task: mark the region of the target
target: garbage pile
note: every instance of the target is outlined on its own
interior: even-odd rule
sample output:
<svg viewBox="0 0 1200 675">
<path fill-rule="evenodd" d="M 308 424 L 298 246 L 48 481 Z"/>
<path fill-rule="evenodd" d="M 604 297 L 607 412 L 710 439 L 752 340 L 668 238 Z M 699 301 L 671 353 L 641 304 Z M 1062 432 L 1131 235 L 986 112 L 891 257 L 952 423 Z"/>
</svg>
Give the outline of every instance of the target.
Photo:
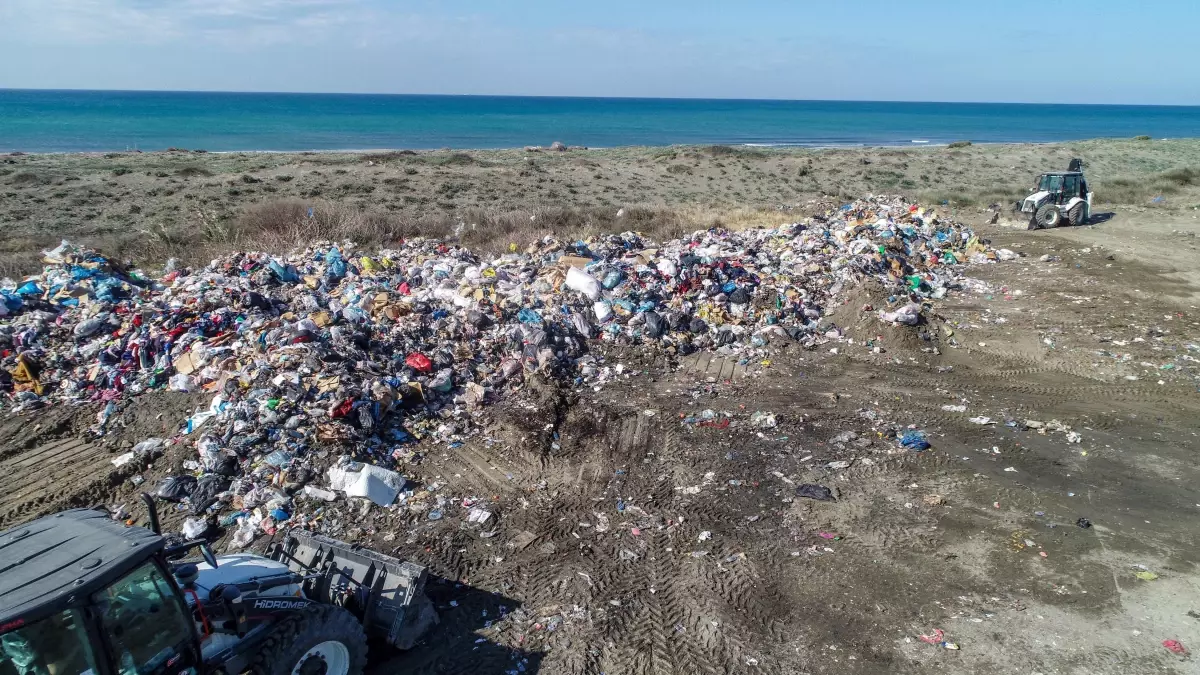
<svg viewBox="0 0 1200 675">
<path fill-rule="evenodd" d="M 197 448 L 193 480 L 174 481 L 163 496 L 188 500 L 197 515 L 233 505 L 242 541 L 290 519 L 297 495 L 324 502 L 337 494 L 308 484 L 322 480 L 336 491 L 387 505 L 404 498 L 404 480 L 388 470 L 399 457 L 412 458 L 416 441 L 459 444 L 475 432 L 473 411 L 522 386 L 534 373 L 573 386 L 595 385 L 614 374 L 588 347 L 598 341 L 660 349 L 680 356 L 700 349 L 736 353 L 765 348 L 777 341 L 811 342 L 831 328 L 825 313 L 843 290 L 877 278 L 891 295 L 880 319 L 910 325 L 921 321 L 921 300 L 941 298 L 960 281 L 963 263 L 994 261 L 1001 257 L 967 227 L 895 198 L 873 198 L 848 204 L 805 222 L 733 232 L 714 229 L 658 244 L 632 232 L 567 243 L 548 236 L 527 249 L 485 258 L 451 242 L 416 239 L 370 254 L 347 244 L 321 243 L 284 257 L 252 252 L 231 254 L 200 269 L 181 268 L 172 261 L 157 279 L 67 242 L 45 254 L 45 271 L 21 282 L 0 282 L 0 391 L 7 392 L 9 410 L 25 410 L 56 402 L 108 402 L 161 389 L 205 393 L 211 402 L 181 423 L 180 433 Z M 346 455 L 322 476 L 311 459 L 318 447 L 324 456 Z M 105 411 L 92 431 L 105 434 Z"/>
</svg>

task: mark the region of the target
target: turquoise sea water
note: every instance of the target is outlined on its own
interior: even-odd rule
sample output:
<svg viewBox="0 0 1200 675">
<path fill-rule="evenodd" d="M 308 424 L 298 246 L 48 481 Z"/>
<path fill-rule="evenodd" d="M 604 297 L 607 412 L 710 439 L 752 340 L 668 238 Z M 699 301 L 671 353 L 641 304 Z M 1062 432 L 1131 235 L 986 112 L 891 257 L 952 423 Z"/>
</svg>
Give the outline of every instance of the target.
<svg viewBox="0 0 1200 675">
<path fill-rule="evenodd" d="M 1044 142 L 1101 137 L 1200 137 L 1200 107 L 1082 105 L 582 98 L 466 96 L 0 90 L 0 151 L 52 152 L 182 148 L 214 151 L 473 148 L 502 148 L 563 143 L 596 147 L 684 144 L 902 145 L 970 140 L 976 142 Z"/>
</svg>

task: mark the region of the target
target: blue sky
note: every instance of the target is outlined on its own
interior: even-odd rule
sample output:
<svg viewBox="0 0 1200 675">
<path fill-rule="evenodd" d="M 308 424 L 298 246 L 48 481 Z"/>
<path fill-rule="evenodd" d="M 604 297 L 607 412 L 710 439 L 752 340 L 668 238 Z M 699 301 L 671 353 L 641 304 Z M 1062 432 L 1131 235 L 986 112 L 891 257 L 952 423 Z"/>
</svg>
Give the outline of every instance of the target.
<svg viewBox="0 0 1200 675">
<path fill-rule="evenodd" d="M 601 2 L 505 0 L 0 0 L 0 87 L 483 94 L 1200 104 L 1200 58 L 1195 52 L 1200 16 L 1199 0 L 825 0 L 820 2 L 801 0 L 608 0 Z"/>
</svg>

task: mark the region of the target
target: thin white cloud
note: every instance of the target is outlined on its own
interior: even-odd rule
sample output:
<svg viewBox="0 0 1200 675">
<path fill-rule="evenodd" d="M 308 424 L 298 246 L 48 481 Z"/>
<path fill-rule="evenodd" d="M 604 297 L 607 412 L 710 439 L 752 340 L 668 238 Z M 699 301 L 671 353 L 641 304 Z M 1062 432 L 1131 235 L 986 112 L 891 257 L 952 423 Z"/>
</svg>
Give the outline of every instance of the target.
<svg viewBox="0 0 1200 675">
<path fill-rule="evenodd" d="M 155 44 L 179 40 L 209 40 L 249 47 L 296 37 L 293 29 L 310 29 L 365 21 L 372 12 L 365 0 L 3 0 L 0 4 L 0 18 L 8 33 L 28 42 L 43 43 L 94 44 L 118 41 Z"/>
</svg>

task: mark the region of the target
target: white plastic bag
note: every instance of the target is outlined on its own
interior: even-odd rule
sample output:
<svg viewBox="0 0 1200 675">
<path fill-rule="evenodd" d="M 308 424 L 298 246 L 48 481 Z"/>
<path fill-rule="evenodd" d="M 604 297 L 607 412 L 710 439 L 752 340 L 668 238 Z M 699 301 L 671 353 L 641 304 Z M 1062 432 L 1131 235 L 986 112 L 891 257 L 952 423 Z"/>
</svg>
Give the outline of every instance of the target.
<svg viewBox="0 0 1200 675">
<path fill-rule="evenodd" d="M 169 389 L 173 391 L 190 392 L 194 390 L 195 386 L 191 377 L 181 373 L 169 377 Z"/>
<path fill-rule="evenodd" d="M 920 305 L 914 303 L 910 303 L 892 312 L 880 312 L 880 318 L 885 321 L 907 325 L 918 325 L 920 318 Z"/>
<path fill-rule="evenodd" d="M 594 302 L 600 297 L 601 288 L 599 282 L 585 271 L 574 267 L 568 269 L 566 280 L 566 287 L 584 294 L 590 300 Z"/>
<path fill-rule="evenodd" d="M 199 518 L 189 517 L 184 521 L 181 532 L 186 540 L 193 540 L 198 539 L 210 528 L 205 520 Z"/>
<path fill-rule="evenodd" d="M 149 438 L 133 446 L 131 450 L 135 455 L 140 455 L 149 454 L 164 448 L 166 443 L 162 438 Z"/>
<path fill-rule="evenodd" d="M 379 506 L 387 506 L 393 503 L 406 482 L 404 477 L 397 473 L 374 465 L 363 464 L 360 469 L 352 470 L 338 466 L 331 467 L 328 472 L 331 489 L 344 492 L 347 496 L 367 498 Z"/>
</svg>

